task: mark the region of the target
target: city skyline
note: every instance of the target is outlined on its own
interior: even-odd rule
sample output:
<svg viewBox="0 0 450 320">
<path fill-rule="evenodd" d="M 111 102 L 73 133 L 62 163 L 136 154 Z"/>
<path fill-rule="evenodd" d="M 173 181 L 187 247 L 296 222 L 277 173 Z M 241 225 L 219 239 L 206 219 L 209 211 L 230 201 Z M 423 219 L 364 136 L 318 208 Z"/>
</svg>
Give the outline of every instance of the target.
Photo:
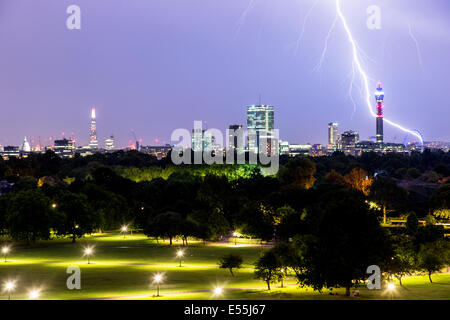
<svg viewBox="0 0 450 320">
<path fill-rule="evenodd" d="M 170 143 L 170 133 L 176 128 L 190 128 L 195 119 L 207 120 L 208 126 L 224 129 L 234 123 L 245 123 L 245 106 L 255 104 L 261 94 L 263 104 L 274 105 L 277 113 L 275 127 L 280 128 L 280 138 L 293 143 L 327 143 L 327 133 L 324 126 L 331 121 L 339 123 L 341 131 L 356 130 L 364 140 L 374 135 L 374 122 L 357 90 L 353 91 L 354 106 L 348 95 L 349 86 L 350 46 L 339 23 L 331 34 L 323 61 L 321 57 L 325 37 L 335 14 L 331 5 L 318 4 L 306 21 L 305 16 L 314 1 L 295 4 L 285 2 L 277 6 L 259 1 L 244 15 L 248 4 L 195 1 L 188 5 L 176 0 L 175 5 L 137 1 L 134 6 L 122 6 L 105 1 L 78 1 L 85 17 L 82 30 L 70 31 L 65 28 L 65 3 L 49 6 L 32 4 L 19 0 L 3 4 L 0 38 L 5 47 L 0 54 L 3 72 L 0 76 L 0 104 L 5 115 L 0 127 L 0 141 L 2 145 L 21 145 L 24 135 L 32 143 L 41 137 L 44 146 L 48 137 L 76 136 L 78 145 L 88 145 L 87 109 L 95 107 L 101 120 L 97 125 L 99 143 L 114 133 L 117 146 L 126 146 L 133 137 L 129 130 L 134 129 L 145 145 Z M 384 115 L 408 128 L 421 130 L 426 141 L 450 141 L 446 127 L 448 93 L 444 88 L 450 77 L 445 72 L 450 62 L 445 55 L 450 45 L 447 37 L 449 4 L 442 0 L 428 5 L 400 1 L 396 4 L 380 1 L 383 17 L 382 30 L 368 30 L 365 25 L 368 1 L 360 1 L 355 6 L 342 5 L 362 48 L 376 63 L 366 61 L 372 80 L 371 89 L 381 80 L 386 93 Z M 406 133 L 384 124 L 385 141 L 402 143 Z M 305 29 L 297 50 L 296 43 L 305 22 Z M 417 48 L 411 34 L 422 44 Z M 38 25 L 34 16 L 47 23 Z M 320 61 L 320 70 L 312 72 Z M 110 29 L 105 35 L 105 24 Z M 373 112 L 377 104 L 373 101 Z"/>
</svg>

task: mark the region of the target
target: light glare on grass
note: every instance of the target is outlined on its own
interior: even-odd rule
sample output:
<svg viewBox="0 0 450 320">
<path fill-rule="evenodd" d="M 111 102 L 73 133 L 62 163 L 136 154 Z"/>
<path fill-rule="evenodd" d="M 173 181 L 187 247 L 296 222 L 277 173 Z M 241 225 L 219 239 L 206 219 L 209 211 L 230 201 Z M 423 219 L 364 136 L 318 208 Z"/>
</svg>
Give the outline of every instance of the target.
<svg viewBox="0 0 450 320">
<path fill-rule="evenodd" d="M 40 290 L 38 289 L 33 289 L 29 291 L 29 300 L 35 300 L 39 298 L 40 294 Z"/>
<path fill-rule="evenodd" d="M 91 247 L 86 247 L 84 251 L 84 255 L 87 256 L 88 260 L 88 264 L 90 264 L 90 257 L 94 252 L 93 248 Z"/>
<path fill-rule="evenodd" d="M 214 291 L 214 296 L 221 296 L 223 293 L 223 288 L 221 287 L 216 287 L 215 289 L 214 287 L 213 293 Z"/>
<path fill-rule="evenodd" d="M 162 282 L 163 278 L 163 275 L 159 273 L 158 273 L 154 275 L 153 280 L 156 283 L 158 283 Z"/>
<path fill-rule="evenodd" d="M 7 255 L 10 250 L 10 248 L 6 246 L 5 245 L 2 249 L 2 252 L 4 256 L 4 261 L 7 262 Z"/>
<path fill-rule="evenodd" d="M 157 287 L 157 292 L 156 296 L 159 297 L 160 295 L 159 296 L 160 288 L 160 283 L 163 281 L 164 275 L 160 273 L 158 273 L 153 276 L 153 282 L 156 283 Z"/>
<path fill-rule="evenodd" d="M 11 291 L 13 291 L 16 287 L 16 281 L 7 281 L 4 286 L 4 290 L 8 293 L 8 300 L 11 300 Z"/>
</svg>

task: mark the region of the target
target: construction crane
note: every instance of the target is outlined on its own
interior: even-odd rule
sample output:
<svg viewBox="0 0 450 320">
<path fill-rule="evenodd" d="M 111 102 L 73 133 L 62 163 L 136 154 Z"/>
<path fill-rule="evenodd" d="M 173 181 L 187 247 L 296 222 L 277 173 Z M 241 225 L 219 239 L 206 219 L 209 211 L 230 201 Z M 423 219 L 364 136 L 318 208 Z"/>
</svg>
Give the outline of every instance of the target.
<svg viewBox="0 0 450 320">
<path fill-rule="evenodd" d="M 135 131 L 134 129 L 131 129 L 131 132 L 135 142 L 135 150 L 138 151 L 140 150 L 140 143 L 136 136 Z"/>
</svg>

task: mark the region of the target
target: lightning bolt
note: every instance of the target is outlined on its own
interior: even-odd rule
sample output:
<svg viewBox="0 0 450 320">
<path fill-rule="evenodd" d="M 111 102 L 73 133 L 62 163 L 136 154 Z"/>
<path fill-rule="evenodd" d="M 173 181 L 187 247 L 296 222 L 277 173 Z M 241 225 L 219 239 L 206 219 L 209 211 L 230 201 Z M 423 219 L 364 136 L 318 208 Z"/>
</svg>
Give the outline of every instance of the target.
<svg viewBox="0 0 450 320">
<path fill-rule="evenodd" d="M 236 31 L 235 38 L 237 38 L 240 33 L 242 27 L 247 17 L 247 16 L 254 6 L 256 2 L 256 0 L 250 0 L 249 4 L 243 12 L 238 22 Z"/>
<path fill-rule="evenodd" d="M 365 97 L 365 103 L 366 103 L 370 113 L 373 117 L 377 117 L 374 111 L 373 111 L 371 99 L 372 97 L 369 84 L 369 78 L 367 74 L 362 65 L 360 57 L 360 51 L 351 31 L 349 27 L 346 19 L 341 9 L 341 0 L 336 0 L 337 15 L 341 21 L 347 35 L 349 41 L 351 45 L 352 49 L 353 62 L 357 70 L 361 77 L 363 85 L 363 89 Z M 414 131 L 407 129 L 396 123 L 388 119 L 384 118 L 384 121 L 393 126 L 405 132 L 413 135 L 417 137 L 423 145 L 423 140 L 420 134 Z"/>
<path fill-rule="evenodd" d="M 310 8 L 306 14 L 303 22 L 301 31 L 298 38 L 297 39 L 296 44 L 295 55 L 297 55 L 300 46 L 301 40 L 302 40 L 306 29 L 306 25 L 312 12 L 316 6 L 318 4 L 319 0 L 316 0 Z"/>
<path fill-rule="evenodd" d="M 332 33 L 334 31 L 336 24 L 338 20 L 338 16 L 336 15 L 330 28 L 325 39 L 325 42 L 324 47 L 322 52 L 321 57 L 317 65 L 314 67 L 313 72 L 320 70 L 322 67 L 323 62 L 325 58 L 326 54 L 328 50 L 328 43 Z"/>
<path fill-rule="evenodd" d="M 409 34 L 411 38 L 414 42 L 416 47 L 416 50 L 419 62 L 422 71 L 423 73 L 424 69 L 423 65 L 421 52 L 419 43 L 417 39 L 414 35 L 412 31 L 411 25 L 412 24 L 408 23 L 408 28 Z"/>
</svg>

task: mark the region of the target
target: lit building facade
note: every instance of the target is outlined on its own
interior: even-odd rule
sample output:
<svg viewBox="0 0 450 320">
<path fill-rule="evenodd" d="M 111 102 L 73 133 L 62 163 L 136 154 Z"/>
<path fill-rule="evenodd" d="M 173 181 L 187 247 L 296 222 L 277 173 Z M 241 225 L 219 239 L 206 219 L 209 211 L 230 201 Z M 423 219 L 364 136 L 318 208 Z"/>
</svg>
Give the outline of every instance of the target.
<svg viewBox="0 0 450 320">
<path fill-rule="evenodd" d="M 91 112 L 90 132 L 89 134 L 90 138 L 89 143 L 89 148 L 94 150 L 98 149 L 97 131 L 96 124 L 96 109 L 92 107 Z"/>
<path fill-rule="evenodd" d="M 105 150 L 110 151 L 116 150 L 115 149 L 115 139 L 113 135 L 109 136 L 111 137 L 105 139 Z"/>
<path fill-rule="evenodd" d="M 342 134 L 341 135 L 341 150 L 347 155 L 355 155 L 355 151 L 356 145 L 359 141 L 359 133 L 355 131 L 347 131 Z"/>
<path fill-rule="evenodd" d="M 213 137 L 211 133 L 200 128 L 194 128 L 196 129 L 192 129 L 192 149 L 194 152 L 211 151 L 213 142 Z"/>
<path fill-rule="evenodd" d="M 278 142 L 274 135 L 274 107 L 266 105 L 253 105 L 251 106 L 247 106 L 247 124 L 248 146 L 248 151 L 254 153 L 274 154 L 274 152 L 278 153 Z M 262 150 L 262 142 L 267 142 L 265 145 L 266 150 Z"/>
<path fill-rule="evenodd" d="M 376 128 L 376 142 L 380 144 L 384 143 L 383 142 L 383 115 L 384 103 L 383 105 L 384 98 L 384 94 L 383 90 L 381 86 L 381 82 L 379 82 L 375 93 L 375 97 L 377 104 Z"/>
<path fill-rule="evenodd" d="M 229 126 L 228 135 L 228 149 L 230 149 L 236 152 L 244 152 L 243 128 L 243 126 L 241 125 L 231 125 Z"/>
<path fill-rule="evenodd" d="M 338 123 L 336 122 L 332 122 L 328 124 L 328 142 L 327 149 L 330 151 L 336 151 L 338 148 L 338 141 L 339 137 L 338 132 Z"/>
<path fill-rule="evenodd" d="M 73 140 L 69 140 L 64 138 L 65 139 L 59 140 L 55 140 L 54 143 L 54 149 L 53 147 L 54 153 L 63 158 L 71 158 L 74 156 L 75 152 L 75 143 Z"/>
</svg>

